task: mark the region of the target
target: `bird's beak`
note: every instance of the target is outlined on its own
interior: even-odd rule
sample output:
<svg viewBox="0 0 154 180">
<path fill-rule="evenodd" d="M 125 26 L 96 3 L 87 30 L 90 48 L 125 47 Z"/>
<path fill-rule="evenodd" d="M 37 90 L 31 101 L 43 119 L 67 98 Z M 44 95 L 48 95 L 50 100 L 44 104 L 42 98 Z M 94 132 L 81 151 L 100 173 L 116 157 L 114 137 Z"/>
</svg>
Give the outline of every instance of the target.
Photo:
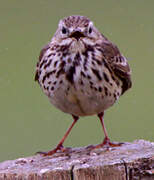
<svg viewBox="0 0 154 180">
<path fill-rule="evenodd" d="M 86 37 L 85 36 L 81 31 L 73 31 L 70 36 L 72 38 L 76 38 L 74 39 L 78 40 L 82 37 Z"/>
</svg>

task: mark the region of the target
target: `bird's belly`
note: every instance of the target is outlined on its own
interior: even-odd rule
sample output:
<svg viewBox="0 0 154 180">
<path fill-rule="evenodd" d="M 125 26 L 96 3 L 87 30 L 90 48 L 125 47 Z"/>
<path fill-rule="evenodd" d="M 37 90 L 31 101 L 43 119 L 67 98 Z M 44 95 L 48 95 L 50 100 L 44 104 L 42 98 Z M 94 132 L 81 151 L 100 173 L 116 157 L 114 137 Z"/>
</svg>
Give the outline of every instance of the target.
<svg viewBox="0 0 154 180">
<path fill-rule="evenodd" d="M 113 105 L 115 101 L 115 98 L 109 92 L 107 96 L 103 93 L 101 93 L 95 89 L 84 88 L 82 89 L 78 87 L 76 90 L 74 87 L 69 88 L 64 86 L 60 88 L 57 88 L 49 97 L 51 103 L 64 112 L 78 116 L 84 116 L 97 114 L 104 111 L 105 110 L 109 107 Z"/>
</svg>

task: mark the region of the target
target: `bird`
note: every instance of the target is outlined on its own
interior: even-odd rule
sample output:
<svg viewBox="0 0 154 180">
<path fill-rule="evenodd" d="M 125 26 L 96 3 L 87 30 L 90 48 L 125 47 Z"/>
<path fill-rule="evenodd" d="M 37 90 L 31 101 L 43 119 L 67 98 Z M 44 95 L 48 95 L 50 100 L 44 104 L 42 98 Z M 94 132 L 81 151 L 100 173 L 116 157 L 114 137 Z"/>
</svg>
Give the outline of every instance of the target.
<svg viewBox="0 0 154 180">
<path fill-rule="evenodd" d="M 65 151 L 63 144 L 73 127 L 79 119 L 79 117 L 97 115 L 101 123 L 105 136 L 102 142 L 94 147 L 97 148 L 104 147 L 105 145 L 110 146 L 120 146 L 120 143 L 118 144 L 111 142 L 104 124 L 104 112 L 116 102 L 122 94 L 123 95 L 132 85 L 131 74 L 131 70 L 127 60 L 121 53 L 117 46 L 113 43 L 99 31 L 88 17 L 77 15 L 71 15 L 60 20 L 56 31 L 49 43 L 43 47 L 40 53 L 38 62 L 37 62 L 35 74 L 35 79 L 39 84 L 41 88 L 48 98 L 52 105 L 64 112 L 73 116 L 73 122 L 55 148 L 47 152 L 38 152 L 45 156 L 53 155 L 58 151 Z"/>
</svg>

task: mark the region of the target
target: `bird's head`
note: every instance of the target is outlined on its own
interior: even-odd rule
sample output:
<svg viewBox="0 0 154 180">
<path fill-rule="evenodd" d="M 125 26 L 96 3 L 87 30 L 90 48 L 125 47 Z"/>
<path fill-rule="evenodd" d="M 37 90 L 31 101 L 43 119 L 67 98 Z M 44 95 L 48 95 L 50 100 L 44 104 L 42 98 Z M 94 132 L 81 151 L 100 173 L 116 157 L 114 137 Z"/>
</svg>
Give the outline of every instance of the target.
<svg viewBox="0 0 154 180">
<path fill-rule="evenodd" d="M 66 39 L 70 40 L 79 41 L 83 39 L 90 39 L 94 41 L 98 39 L 100 35 L 99 31 L 97 30 L 93 24 L 93 22 L 88 19 L 88 18 L 84 16 L 80 16 L 76 15 L 77 16 L 70 16 L 63 19 L 59 22 L 58 28 L 54 36 L 54 38 L 55 38 L 61 42 L 62 40 L 66 40 Z"/>
</svg>

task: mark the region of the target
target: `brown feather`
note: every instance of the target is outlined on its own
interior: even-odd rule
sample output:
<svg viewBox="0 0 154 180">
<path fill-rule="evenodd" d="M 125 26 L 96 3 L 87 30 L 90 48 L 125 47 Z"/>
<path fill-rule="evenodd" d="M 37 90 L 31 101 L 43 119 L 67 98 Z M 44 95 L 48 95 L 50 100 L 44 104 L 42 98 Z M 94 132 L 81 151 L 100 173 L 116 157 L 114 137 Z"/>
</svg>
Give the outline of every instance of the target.
<svg viewBox="0 0 154 180">
<path fill-rule="evenodd" d="M 39 61 L 38 61 L 35 73 L 35 81 L 38 81 L 39 77 L 39 72 L 38 71 L 39 67 L 38 69 L 41 59 L 42 60 L 43 57 L 46 51 L 50 48 L 49 44 L 48 44 L 44 46 L 41 51 L 39 57 Z"/>
<path fill-rule="evenodd" d="M 105 58 L 106 59 L 109 66 L 117 77 L 121 80 L 123 84 L 122 87 L 122 94 L 132 86 L 131 75 L 131 73 L 129 65 L 127 62 L 126 58 L 123 56 L 121 54 L 119 50 L 116 45 L 107 40 L 105 40 L 102 44 L 102 51 Z"/>
</svg>

